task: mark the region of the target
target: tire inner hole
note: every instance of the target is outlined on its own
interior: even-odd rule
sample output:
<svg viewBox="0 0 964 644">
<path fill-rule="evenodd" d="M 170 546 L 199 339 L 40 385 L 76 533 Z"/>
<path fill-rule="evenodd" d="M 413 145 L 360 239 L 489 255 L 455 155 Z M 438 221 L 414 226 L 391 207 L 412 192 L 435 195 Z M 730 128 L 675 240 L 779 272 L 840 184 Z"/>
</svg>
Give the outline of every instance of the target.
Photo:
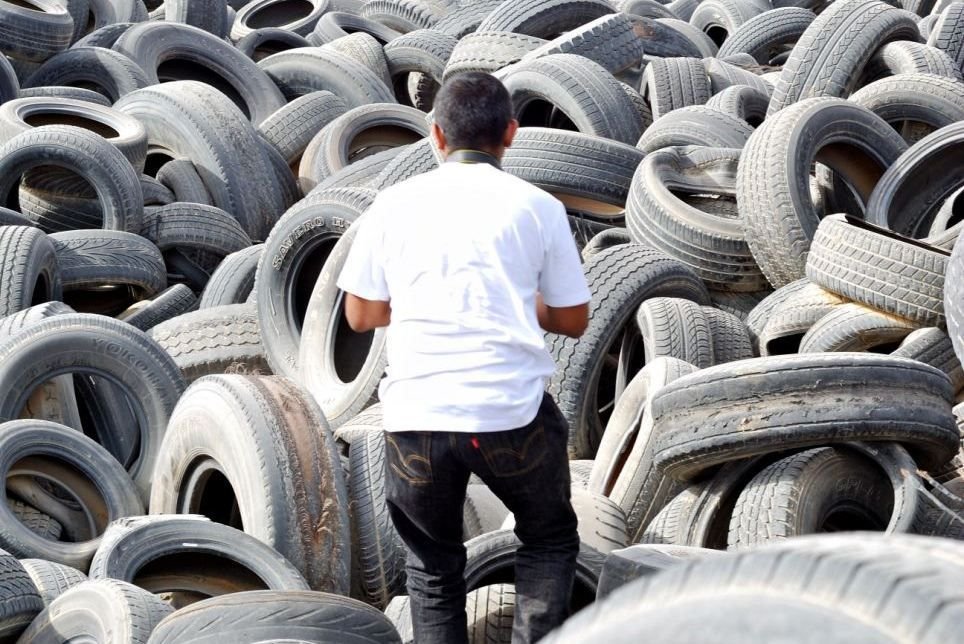
<svg viewBox="0 0 964 644">
<path fill-rule="evenodd" d="M 305 0 L 285 0 L 277 3 L 266 5 L 261 9 L 253 12 L 246 21 L 247 26 L 253 29 L 257 29 L 273 27 L 278 27 L 289 24 L 307 17 L 313 11 L 313 5 Z"/>
<path fill-rule="evenodd" d="M 156 73 L 160 83 L 185 80 L 199 81 L 208 85 L 219 91 L 234 103 L 244 114 L 246 118 L 250 119 L 251 115 L 246 101 L 232 84 L 220 74 L 200 63 L 182 58 L 171 58 L 162 62 L 157 66 Z"/>
<path fill-rule="evenodd" d="M 49 125 L 67 125 L 79 127 L 95 133 L 107 139 L 119 138 L 119 133 L 111 126 L 96 120 L 75 114 L 70 114 L 53 111 L 44 111 L 24 115 L 22 121 L 33 127 L 39 127 Z"/>
<path fill-rule="evenodd" d="M 331 357 L 335 374 L 343 383 L 350 383 L 358 377 L 370 353 L 374 337 L 374 331 L 358 333 L 350 328 L 344 310 L 344 294 L 339 292 L 338 299 L 336 305 L 338 309 L 332 341 L 333 345 L 328 353 Z"/>
</svg>

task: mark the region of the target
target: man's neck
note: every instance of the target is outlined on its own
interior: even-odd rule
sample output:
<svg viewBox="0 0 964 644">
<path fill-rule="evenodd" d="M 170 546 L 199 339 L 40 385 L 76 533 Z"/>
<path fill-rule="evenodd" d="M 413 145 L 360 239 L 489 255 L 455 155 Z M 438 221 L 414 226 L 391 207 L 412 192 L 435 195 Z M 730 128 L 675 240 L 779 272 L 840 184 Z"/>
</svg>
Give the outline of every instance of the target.
<svg viewBox="0 0 964 644">
<path fill-rule="evenodd" d="M 447 159 L 449 155 L 461 151 L 479 152 L 490 156 L 501 162 L 503 156 L 505 151 L 504 147 L 493 148 L 485 147 L 480 147 L 478 148 L 446 148 L 443 152 L 443 157 Z"/>
<path fill-rule="evenodd" d="M 486 164 L 501 170 L 501 155 L 497 156 L 488 151 L 473 149 L 461 148 L 463 149 L 446 150 L 445 162 L 468 164 Z"/>
</svg>

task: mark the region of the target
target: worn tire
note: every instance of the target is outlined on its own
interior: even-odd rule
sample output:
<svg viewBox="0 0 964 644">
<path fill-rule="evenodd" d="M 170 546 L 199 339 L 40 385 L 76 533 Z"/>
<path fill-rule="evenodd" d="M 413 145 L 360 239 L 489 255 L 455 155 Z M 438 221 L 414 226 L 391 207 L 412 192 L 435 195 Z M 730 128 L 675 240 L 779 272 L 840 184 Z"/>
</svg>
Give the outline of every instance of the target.
<svg viewBox="0 0 964 644">
<path fill-rule="evenodd" d="M 684 563 L 630 584 L 569 621 L 543 641 L 547 644 L 574 644 L 578 642 L 645 638 L 655 642 L 679 641 L 679 633 L 701 632 L 718 642 L 763 641 L 800 638 L 800 623 L 806 621 L 811 641 L 830 641 L 840 637 L 862 641 L 884 641 L 909 637 L 923 644 L 939 643 L 959 628 L 962 617 L 955 607 L 961 592 L 956 580 L 964 554 L 959 544 L 946 540 L 894 535 L 824 535 L 799 538 L 762 548 Z M 890 588 L 914 604 L 897 610 L 872 600 L 882 588 Z M 858 581 L 840 589 L 840 570 L 851 570 Z M 919 627 L 916 616 L 933 611 L 936 618 Z M 922 583 L 929 589 L 925 594 L 919 591 Z"/>
<path fill-rule="evenodd" d="M 37 617 L 22 637 L 22 641 L 44 644 L 57 644 L 75 639 L 87 639 L 104 644 L 146 644 L 153 628 L 174 609 L 158 597 L 133 585 L 115 580 L 97 580 L 78 584 L 53 601 L 49 607 Z"/>
<path fill-rule="evenodd" d="M 65 371 L 89 374 L 108 381 L 125 394 L 139 421 L 140 444 L 136 459 L 128 470 L 144 496 L 151 482 L 154 465 L 171 411 L 184 389 L 184 382 L 176 365 L 160 347 L 142 332 L 122 322 L 95 315 L 65 314 L 41 321 L 21 331 L 0 344 L 0 391 L 6 392 L 0 399 L 0 419 L 9 420 L 17 417 L 32 391 L 38 386 Z"/>
<path fill-rule="evenodd" d="M 297 591 L 309 589 L 301 573 L 278 552 L 254 537 L 233 528 L 194 515 L 150 515 L 114 521 L 104 534 L 101 546 L 91 563 L 89 575 L 91 579 L 112 579 L 128 582 L 155 594 L 172 593 L 176 598 L 173 604 L 190 603 L 200 598 L 254 590 Z M 163 568 L 151 563 L 164 561 Z"/>
<path fill-rule="evenodd" d="M 710 85 L 705 66 L 701 60 L 694 58 L 656 58 L 650 61 L 644 72 L 641 84 L 641 94 L 649 101 L 654 119 L 658 120 L 662 116 L 682 107 L 705 104 L 711 96 Z"/>
<path fill-rule="evenodd" d="M 55 250 L 65 291 L 91 290 L 107 285 L 128 287 L 137 298 L 149 297 L 166 288 L 167 284 L 163 259 L 156 245 L 138 234 L 117 231 L 87 230 L 56 232 L 48 236 Z"/>
<path fill-rule="evenodd" d="M 631 145 L 636 143 L 641 133 L 641 127 L 631 100 L 617 80 L 598 64 L 575 54 L 553 54 L 520 64 L 504 77 L 503 81 L 511 96 L 517 117 L 523 125 L 550 125 L 546 116 L 537 112 L 540 104 L 549 103 L 562 112 L 580 132 L 611 139 Z"/>
<path fill-rule="evenodd" d="M 478 31 L 506 31 L 524 34 L 541 38 L 552 38 L 564 32 L 569 31 L 604 15 L 613 13 L 613 9 L 606 1 L 599 0 L 507 0 L 495 7 L 478 26 Z"/>
<path fill-rule="evenodd" d="M 307 94 L 288 103 L 266 119 L 258 127 L 258 131 L 270 144 L 274 146 L 290 165 L 296 165 L 305 149 L 316 134 L 329 123 L 346 112 L 346 105 L 340 98 L 328 91 L 320 91 Z"/>
<path fill-rule="evenodd" d="M 819 447 L 786 457 L 764 468 L 746 485 L 737 500 L 731 517 L 728 544 L 729 548 L 748 548 L 772 541 L 808 534 L 835 532 L 842 530 L 878 531 L 890 534 L 909 531 L 913 526 L 919 510 L 918 494 L 922 484 L 916 472 L 913 459 L 898 444 L 855 449 L 849 446 Z"/>
<path fill-rule="evenodd" d="M 75 568 L 40 559 L 21 559 L 20 563 L 33 581 L 44 602 L 45 606 L 49 606 L 52 601 L 71 588 L 88 580 L 87 575 Z"/>
<path fill-rule="evenodd" d="M 882 45 L 894 40 L 918 41 L 920 37 L 913 15 L 876 0 L 845 0 L 833 3 L 810 24 L 800 37 L 785 65 L 776 84 L 767 115 L 772 115 L 794 103 L 812 97 L 844 97 L 850 93 L 872 55 Z"/>
<path fill-rule="evenodd" d="M 328 286 L 319 280 L 333 260 L 336 245 L 350 227 L 372 203 L 371 191 L 348 188 L 336 188 L 309 196 L 301 201 L 282 216 L 267 238 L 259 263 L 254 287 L 259 305 L 258 313 L 269 363 L 276 374 L 296 377 L 301 364 L 298 357 L 304 328 L 311 313 L 311 301 L 315 290 Z M 311 355 L 309 362 L 316 362 L 321 354 Z M 325 409 L 326 414 L 332 422 L 330 411 Z"/>
<path fill-rule="evenodd" d="M 766 286 L 766 280 L 751 251 L 745 226 L 730 196 L 735 189 L 738 166 L 742 166 L 739 151 L 731 148 L 678 148 L 672 147 L 648 154 L 636 171 L 627 208 L 627 227 L 635 242 L 650 245 L 684 264 L 697 273 L 709 288 L 716 290 L 755 292 Z M 707 195 L 718 195 L 719 198 L 687 203 L 670 189 L 679 186 Z"/>
<path fill-rule="evenodd" d="M 800 288 L 794 288 L 785 300 L 772 306 L 763 327 L 757 332 L 756 339 L 759 356 L 766 356 L 798 353 L 803 337 L 818 321 L 828 315 L 848 301 L 804 279 L 800 283 Z M 797 282 L 783 288 L 791 289 Z"/>
<path fill-rule="evenodd" d="M 787 6 L 766 11 L 749 18 L 733 30 L 721 45 L 718 56 L 722 58 L 739 53 L 749 54 L 761 65 L 767 65 L 788 46 L 794 45 L 817 16 L 807 8 L 792 6 Z"/>
<path fill-rule="evenodd" d="M 336 277 L 342 269 L 358 227 L 362 223 L 360 218 L 346 231 L 333 248 L 319 277 L 309 300 L 302 331 L 297 365 L 300 370 L 300 381 L 312 394 L 324 411 L 330 423 L 336 428 L 365 408 L 375 399 L 377 387 L 387 364 L 385 328 L 358 334 L 351 330 L 344 317 L 343 294 L 336 286 Z"/>
<path fill-rule="evenodd" d="M 644 156 L 642 152 L 628 145 L 595 136 L 547 128 L 521 128 L 502 159 L 502 169 L 552 194 L 571 210 L 590 214 L 599 218 L 617 218 L 623 216 L 634 172 Z"/>
<path fill-rule="evenodd" d="M 116 317 L 121 320 L 143 331 L 147 331 L 163 322 L 194 310 L 197 304 L 197 299 L 190 288 L 182 284 L 176 284 L 157 294 L 154 298 L 136 303 Z"/>
<path fill-rule="evenodd" d="M 550 380 L 548 390 L 556 400 L 570 427 L 570 458 L 586 458 L 595 453 L 606 422 L 605 414 L 600 413 L 600 408 L 610 402 L 609 395 L 616 402 L 619 392 L 600 391 L 600 382 L 607 353 L 626 344 L 627 354 L 642 353 L 632 347 L 635 334 L 627 326 L 641 303 L 651 297 L 682 297 L 703 304 L 708 302 L 708 294 L 696 274 L 682 264 L 650 248 L 633 244 L 625 244 L 608 249 L 592 257 L 585 268 L 591 293 L 589 325 L 585 334 L 578 339 L 552 334 L 548 336 L 548 349 L 559 367 Z M 625 380 L 629 380 L 640 365 L 628 365 Z M 633 362 L 631 355 L 625 355 L 626 361 Z"/>
<path fill-rule="evenodd" d="M 753 131 L 753 127 L 739 117 L 707 106 L 694 106 L 680 108 L 661 117 L 648 127 L 636 144 L 637 148 L 648 154 L 669 147 L 700 146 L 714 148 L 738 149 L 743 148 Z M 694 156 L 707 156 L 708 151 L 696 152 Z M 684 159 L 689 155 L 681 151 L 681 155 Z"/>
<path fill-rule="evenodd" d="M 964 165 L 957 163 L 957 152 L 964 141 L 964 123 L 955 122 L 943 127 L 916 143 L 892 163 L 881 177 L 869 198 L 866 209 L 868 222 L 919 240 L 927 237 L 945 199 L 952 197 L 959 187 L 964 176 Z"/>
<path fill-rule="evenodd" d="M 188 383 L 207 375 L 223 374 L 268 375 L 272 373 L 267 361 L 262 341 L 256 305 L 243 303 L 210 307 L 178 316 L 152 327 L 149 334 L 172 358 Z"/>
<path fill-rule="evenodd" d="M 809 329 L 800 342 L 798 353 L 840 352 L 848 351 L 852 352 L 871 351 L 878 353 L 889 353 L 888 349 L 893 349 L 909 334 L 921 326 L 912 321 L 885 313 L 856 303 L 848 303 L 837 307 L 819 320 Z"/>
<path fill-rule="evenodd" d="M 932 367 L 901 358 L 857 353 L 851 354 L 808 354 L 771 358 L 759 358 L 705 369 L 672 382 L 658 392 L 652 402 L 653 424 L 658 443 L 654 451 L 655 466 L 666 474 L 684 480 L 713 465 L 778 449 L 789 449 L 832 444 L 842 441 L 896 441 L 904 444 L 926 468 L 948 461 L 957 450 L 960 439 L 950 408 L 950 383 L 945 375 Z M 884 397 L 892 403 L 883 409 L 877 401 Z M 806 414 L 797 413 L 802 401 L 806 401 Z M 813 389 L 812 382 L 821 377 L 821 389 Z M 701 426 L 701 433 L 694 438 L 691 427 Z M 732 414 L 739 415 L 740 421 L 733 421 Z"/>
<path fill-rule="evenodd" d="M 225 41 L 199 28 L 184 24 L 168 22 L 148 22 L 135 25 L 123 33 L 114 44 L 113 49 L 127 56 L 143 69 L 150 83 L 155 84 L 165 81 L 187 80 L 212 75 L 216 77 L 216 82 L 225 86 L 226 95 L 256 126 L 286 103 L 279 89 L 257 64 Z M 182 71 L 169 63 L 180 60 L 192 62 L 193 66 L 202 68 L 204 72 L 198 72 L 189 67 Z"/>
<path fill-rule="evenodd" d="M 66 539 L 54 540 L 39 535 L 17 520 L 7 503 L 0 504 L 0 516 L 3 520 L 0 530 L 0 546 L 22 558 L 39 558 L 85 570 L 98 547 L 103 533 L 110 521 L 144 513 L 144 506 L 130 477 L 121 465 L 102 447 L 82 434 L 64 426 L 44 421 L 18 420 L 0 425 L 0 445 L 4 446 L 3 459 L 0 468 L 7 482 L 8 492 L 56 519 L 65 529 Z"/>
<path fill-rule="evenodd" d="M 912 320 L 922 325 L 936 326 L 944 323 L 944 279 L 949 257 L 949 252 L 916 241 L 841 215 L 834 215 L 823 220 L 817 230 L 807 263 L 807 277 L 816 284 L 841 296 L 887 313 Z"/>
<path fill-rule="evenodd" d="M 349 467 L 348 490 L 353 536 L 353 597 L 383 610 L 392 599 L 405 592 L 407 550 L 391 519 L 385 492 L 386 481 L 385 434 L 379 429 L 369 431 L 352 442 L 349 452 Z"/>
<path fill-rule="evenodd" d="M 350 544 L 346 489 L 336 445 L 322 413 L 308 394 L 284 378 L 222 375 L 203 378 L 189 388 L 172 414 L 154 476 L 150 507 L 153 514 L 191 513 L 211 507 L 222 522 L 238 527 L 276 549 L 303 574 L 311 587 L 346 594 L 349 588 Z M 236 500 L 235 512 L 220 500 L 229 495 Z M 230 485 L 230 492 L 220 490 Z"/>
<path fill-rule="evenodd" d="M 215 644 L 227 637 L 237 644 L 255 644 L 261 642 L 286 642 L 305 641 L 322 642 L 335 641 L 353 644 L 401 644 L 401 640 L 388 618 L 375 609 L 351 599 L 327 593 L 304 591 L 254 591 L 234 594 L 203 601 L 174 613 L 159 624 L 150 639 L 150 644 Z M 220 627 L 214 632 L 208 632 L 206 626 L 217 622 Z"/>
<path fill-rule="evenodd" d="M 3 600 L 0 604 L 0 635 L 5 641 L 14 642 L 44 608 L 44 603 L 34 583 L 20 562 L 13 556 L 0 550 L 0 586 Z"/>
<path fill-rule="evenodd" d="M 25 226 L 1 226 L 0 231 L 0 317 L 8 316 L 37 304 L 62 299 L 63 288 L 60 269 L 54 245 L 39 229 Z"/>
<path fill-rule="evenodd" d="M 116 103 L 115 108 L 140 120 L 148 130 L 149 146 L 159 149 L 168 157 L 193 159 L 196 167 L 207 169 L 201 176 L 214 205 L 233 215 L 253 240 L 263 240 L 285 206 L 283 194 L 274 176 L 270 160 L 262 149 L 255 129 L 223 94 L 209 86 L 195 81 L 174 81 L 132 92 Z"/>
<path fill-rule="evenodd" d="M 667 384 L 697 370 L 690 364 L 668 358 L 661 358 L 649 364 L 633 378 L 617 405 L 603 438 L 589 484 L 590 491 L 605 493 L 622 508 L 626 515 L 628 534 L 632 544 L 637 541 L 642 530 L 662 507 L 682 486 L 655 470 L 652 460 L 652 452 L 656 436 L 652 433 L 651 404 L 654 395 Z"/>
<path fill-rule="evenodd" d="M 814 98 L 802 101 L 768 118 L 751 136 L 743 150 L 736 180 L 736 195 L 748 245 L 763 273 L 774 287 L 782 286 L 804 276 L 807 254 L 821 215 L 814 205 L 809 186 L 810 168 L 813 162 L 825 163 L 855 187 L 865 204 L 887 167 L 897 159 L 906 148 L 903 139 L 881 119 L 863 107 L 836 98 Z M 829 141 L 838 139 L 847 131 L 845 147 L 849 164 L 834 156 L 821 154 L 821 150 Z"/>
</svg>

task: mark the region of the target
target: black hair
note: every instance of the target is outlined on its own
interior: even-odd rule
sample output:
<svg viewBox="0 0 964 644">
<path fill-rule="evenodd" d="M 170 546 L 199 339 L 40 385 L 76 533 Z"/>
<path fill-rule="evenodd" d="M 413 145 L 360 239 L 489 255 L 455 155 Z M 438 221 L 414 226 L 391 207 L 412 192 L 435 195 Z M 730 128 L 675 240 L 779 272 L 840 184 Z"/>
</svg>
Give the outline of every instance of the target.
<svg viewBox="0 0 964 644">
<path fill-rule="evenodd" d="M 512 103 L 508 92 L 502 83 L 492 75 L 481 72 L 466 72 L 457 74 L 446 81 L 437 94 L 433 106 L 435 121 L 445 135 L 448 149 L 489 149 L 502 146 L 504 133 L 513 117 Z"/>
</svg>

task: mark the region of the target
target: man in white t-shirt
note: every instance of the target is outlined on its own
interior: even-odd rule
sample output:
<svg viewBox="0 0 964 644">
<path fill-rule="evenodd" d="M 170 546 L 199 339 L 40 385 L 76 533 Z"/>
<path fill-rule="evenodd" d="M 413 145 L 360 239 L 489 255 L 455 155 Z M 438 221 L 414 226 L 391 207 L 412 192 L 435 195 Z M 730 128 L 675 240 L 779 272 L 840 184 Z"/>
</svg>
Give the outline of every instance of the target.
<svg viewBox="0 0 964 644">
<path fill-rule="evenodd" d="M 467 641 L 462 520 L 467 481 L 474 472 L 515 514 L 515 532 L 521 543 L 515 557 L 516 602 L 512 642 L 516 644 L 535 642 L 567 618 L 579 543 L 570 497 L 566 421 L 544 388 L 555 366 L 544 345 L 543 330 L 578 338 L 586 328 L 590 296 L 563 205 L 549 194 L 500 170 L 499 160 L 518 130 L 508 93 L 498 80 L 485 73 L 465 73 L 448 80 L 436 96 L 432 134 L 446 160 L 439 168 L 382 191 L 363 219 L 337 285 L 346 292 L 345 313 L 351 328 L 360 332 L 387 325 L 388 367 L 380 388 L 386 434 L 386 493 L 392 520 L 408 549 L 407 574 L 416 644 L 460 644 Z"/>
</svg>

